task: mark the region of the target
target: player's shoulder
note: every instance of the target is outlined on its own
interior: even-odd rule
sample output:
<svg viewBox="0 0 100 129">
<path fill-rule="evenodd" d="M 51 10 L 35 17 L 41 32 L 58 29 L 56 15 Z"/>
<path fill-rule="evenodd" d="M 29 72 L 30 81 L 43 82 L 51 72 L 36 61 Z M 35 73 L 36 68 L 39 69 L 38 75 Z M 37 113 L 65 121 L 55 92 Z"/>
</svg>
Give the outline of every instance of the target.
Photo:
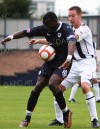
<svg viewBox="0 0 100 129">
<path fill-rule="evenodd" d="M 86 31 L 90 31 L 90 29 L 88 25 L 84 23 L 83 22 L 79 28 L 79 30 L 80 30 L 83 31 L 81 30 Z"/>
<path fill-rule="evenodd" d="M 42 24 L 41 24 L 37 26 L 33 26 L 32 30 L 33 29 L 44 29 L 46 27 Z"/>
<path fill-rule="evenodd" d="M 67 23 L 63 22 L 62 21 L 62 25 L 65 26 L 71 27 L 71 25 Z"/>
<path fill-rule="evenodd" d="M 90 29 L 88 25 L 84 23 L 82 23 L 81 27 L 84 28 Z"/>
<path fill-rule="evenodd" d="M 63 22 L 62 24 L 62 28 L 67 29 L 65 30 L 72 29 L 72 26 L 70 24 L 66 23 Z"/>
</svg>

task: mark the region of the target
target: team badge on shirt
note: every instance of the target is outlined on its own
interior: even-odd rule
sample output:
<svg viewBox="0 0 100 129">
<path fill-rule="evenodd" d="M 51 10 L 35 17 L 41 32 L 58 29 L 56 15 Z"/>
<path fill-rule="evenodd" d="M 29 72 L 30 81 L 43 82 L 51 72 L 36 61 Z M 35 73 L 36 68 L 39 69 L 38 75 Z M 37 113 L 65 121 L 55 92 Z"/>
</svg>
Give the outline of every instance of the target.
<svg viewBox="0 0 100 129">
<path fill-rule="evenodd" d="M 61 37 L 61 33 L 58 33 L 58 37 L 60 38 Z"/>
</svg>

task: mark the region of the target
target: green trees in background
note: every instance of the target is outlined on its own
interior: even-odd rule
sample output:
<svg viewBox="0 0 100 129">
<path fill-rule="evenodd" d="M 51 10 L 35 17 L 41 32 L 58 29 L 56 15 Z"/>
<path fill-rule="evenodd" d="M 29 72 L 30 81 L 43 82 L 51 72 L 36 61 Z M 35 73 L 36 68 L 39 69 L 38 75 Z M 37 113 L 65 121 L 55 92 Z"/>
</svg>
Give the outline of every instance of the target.
<svg viewBox="0 0 100 129">
<path fill-rule="evenodd" d="M 30 4 L 31 6 L 31 1 L 33 0 L 2 0 L 2 2 L 0 2 L 0 19 L 5 18 L 30 18 L 29 9 Z"/>
</svg>

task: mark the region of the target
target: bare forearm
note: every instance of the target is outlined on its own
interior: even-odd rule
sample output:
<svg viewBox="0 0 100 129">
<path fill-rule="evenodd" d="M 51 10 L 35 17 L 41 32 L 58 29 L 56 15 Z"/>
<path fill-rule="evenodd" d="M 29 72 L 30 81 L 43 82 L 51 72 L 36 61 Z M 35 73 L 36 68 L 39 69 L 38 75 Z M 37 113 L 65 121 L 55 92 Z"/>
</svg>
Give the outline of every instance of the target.
<svg viewBox="0 0 100 129">
<path fill-rule="evenodd" d="M 39 43 L 44 44 L 48 44 L 48 41 L 45 39 L 37 39 L 36 42 Z"/>
<path fill-rule="evenodd" d="M 25 35 L 23 31 L 18 31 L 20 32 L 17 32 L 13 34 L 8 36 L 3 40 L 0 42 L 4 45 L 7 41 L 8 42 L 14 39 L 17 39 L 25 37 Z"/>
<path fill-rule="evenodd" d="M 17 39 L 25 37 L 25 35 L 23 31 L 20 31 L 13 34 L 13 39 Z"/>
<path fill-rule="evenodd" d="M 75 42 L 70 42 L 68 45 L 68 55 L 73 55 L 75 50 Z"/>
</svg>

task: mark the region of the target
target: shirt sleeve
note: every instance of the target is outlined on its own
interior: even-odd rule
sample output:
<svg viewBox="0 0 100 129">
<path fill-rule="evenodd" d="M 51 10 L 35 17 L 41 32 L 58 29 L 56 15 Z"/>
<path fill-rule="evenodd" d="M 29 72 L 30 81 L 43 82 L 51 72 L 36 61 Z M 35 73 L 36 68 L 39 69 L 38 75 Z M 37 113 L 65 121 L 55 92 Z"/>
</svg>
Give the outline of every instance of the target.
<svg viewBox="0 0 100 129">
<path fill-rule="evenodd" d="M 44 34 L 45 30 L 43 26 L 41 25 L 42 26 L 38 26 L 31 29 L 29 27 L 27 30 L 23 30 L 24 34 L 28 37 L 30 38 L 36 36 L 44 36 Z"/>
<path fill-rule="evenodd" d="M 88 37 L 89 36 L 91 32 L 88 26 L 84 25 L 86 26 L 81 26 L 79 29 L 75 31 L 75 34 L 78 34 L 79 39 L 78 37 L 77 41 L 79 42 L 84 39 Z"/>
<path fill-rule="evenodd" d="M 74 41 L 76 41 L 74 32 L 71 26 L 69 26 L 67 27 L 66 36 L 67 42 Z"/>
</svg>

